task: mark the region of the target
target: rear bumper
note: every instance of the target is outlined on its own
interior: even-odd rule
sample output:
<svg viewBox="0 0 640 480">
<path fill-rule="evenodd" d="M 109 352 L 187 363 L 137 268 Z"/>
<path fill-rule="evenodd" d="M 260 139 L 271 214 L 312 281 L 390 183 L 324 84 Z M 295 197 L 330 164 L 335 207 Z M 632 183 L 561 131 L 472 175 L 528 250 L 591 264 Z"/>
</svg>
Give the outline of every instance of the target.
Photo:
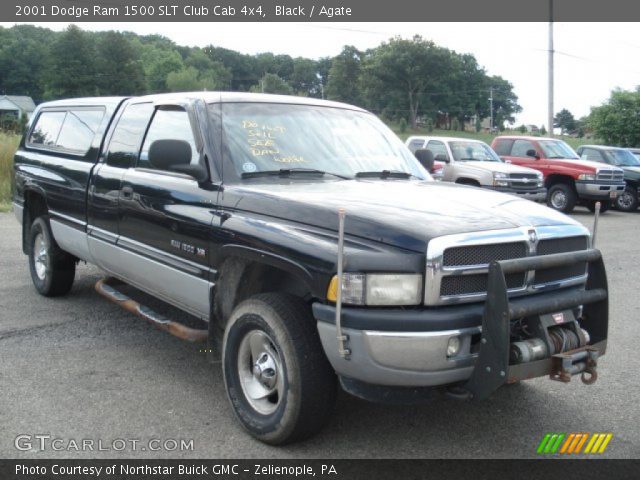
<svg viewBox="0 0 640 480">
<path fill-rule="evenodd" d="M 615 192 L 616 196 L 620 194 L 625 190 L 625 182 L 617 183 L 608 183 L 586 182 L 576 181 L 575 183 L 578 194 L 580 198 L 594 200 L 611 199 L 611 192 Z"/>
</svg>

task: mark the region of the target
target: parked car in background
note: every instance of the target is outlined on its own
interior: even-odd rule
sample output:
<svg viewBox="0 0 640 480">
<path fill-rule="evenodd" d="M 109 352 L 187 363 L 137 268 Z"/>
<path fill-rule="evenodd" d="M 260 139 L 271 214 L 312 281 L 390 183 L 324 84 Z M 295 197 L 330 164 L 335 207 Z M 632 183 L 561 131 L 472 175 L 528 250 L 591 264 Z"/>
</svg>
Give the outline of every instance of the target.
<svg viewBox="0 0 640 480">
<path fill-rule="evenodd" d="M 478 140 L 450 137 L 412 136 L 407 139 L 405 143 L 412 152 L 424 148 L 432 152 L 435 161 L 443 164 L 441 176 L 444 181 L 481 187 L 512 194 L 535 201 L 546 201 L 546 189 L 543 184 L 543 178 L 542 174 L 532 169 L 509 164 L 502 161 L 494 151 L 485 143 Z"/>
<path fill-rule="evenodd" d="M 624 192 L 619 195 L 615 201 L 615 207 L 622 211 L 635 211 L 638 206 L 638 188 L 640 184 L 640 160 L 633 155 L 630 150 L 624 148 L 598 145 L 583 145 L 578 148 L 577 152 L 581 159 L 599 162 L 618 167 L 623 169 L 626 186 Z"/>
<path fill-rule="evenodd" d="M 565 213 L 571 212 L 577 204 L 586 206 L 591 212 L 595 211 L 596 202 L 601 202 L 601 211 L 607 211 L 611 206 L 611 201 L 625 190 L 624 172 L 619 168 L 592 161 L 581 160 L 575 151 L 563 141 L 554 138 L 515 136 L 499 136 L 493 140 L 492 147 L 501 158 L 512 163 L 540 171 L 544 176 L 544 183 L 548 190 L 547 199 L 548 206 Z"/>
<path fill-rule="evenodd" d="M 631 148 L 629 149 L 628 149 L 639 161 L 640 159 L 640 148 Z"/>
</svg>

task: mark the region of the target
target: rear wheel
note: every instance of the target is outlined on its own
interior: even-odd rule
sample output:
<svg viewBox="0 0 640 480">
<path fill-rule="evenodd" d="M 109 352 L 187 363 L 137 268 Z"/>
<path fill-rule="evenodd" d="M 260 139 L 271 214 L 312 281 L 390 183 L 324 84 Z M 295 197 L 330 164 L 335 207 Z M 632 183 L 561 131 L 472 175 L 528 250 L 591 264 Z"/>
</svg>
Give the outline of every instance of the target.
<svg viewBox="0 0 640 480">
<path fill-rule="evenodd" d="M 577 195 L 571 186 L 563 183 L 558 183 L 550 187 L 548 191 L 547 202 L 547 206 L 564 213 L 569 213 L 573 211 L 577 200 Z"/>
<path fill-rule="evenodd" d="M 630 186 L 626 186 L 624 191 L 617 197 L 615 201 L 615 205 L 617 209 L 622 211 L 627 212 L 635 211 L 638 206 L 638 192 L 635 187 Z"/>
<path fill-rule="evenodd" d="M 293 296 L 278 294 L 261 294 L 242 302 L 234 311 L 225 332 L 223 348 L 223 373 L 228 396 L 235 414 L 244 428 L 255 437 L 264 442 L 276 445 L 302 440 L 316 433 L 328 422 L 335 403 L 337 387 L 336 377 L 324 353 L 309 306 L 303 300 Z"/>
<path fill-rule="evenodd" d="M 29 234 L 29 264 L 32 281 L 38 292 L 43 295 L 52 297 L 64 295 L 69 292 L 73 284 L 75 273 L 75 258 L 59 248 L 51 232 L 48 216 L 44 215 L 35 219 L 31 226 Z"/>
</svg>

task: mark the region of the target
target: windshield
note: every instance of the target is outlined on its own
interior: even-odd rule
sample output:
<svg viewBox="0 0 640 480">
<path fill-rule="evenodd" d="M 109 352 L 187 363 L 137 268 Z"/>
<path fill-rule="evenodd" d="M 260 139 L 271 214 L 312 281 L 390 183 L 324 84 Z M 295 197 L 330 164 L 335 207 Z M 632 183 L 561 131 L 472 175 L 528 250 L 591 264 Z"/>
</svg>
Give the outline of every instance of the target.
<svg viewBox="0 0 640 480">
<path fill-rule="evenodd" d="M 538 142 L 544 152 L 545 158 L 554 159 L 573 159 L 575 160 L 580 159 L 576 153 L 569 145 L 562 141 L 558 140 L 543 140 Z"/>
<path fill-rule="evenodd" d="M 612 160 L 614 165 L 619 166 L 640 166 L 640 162 L 630 151 L 622 149 L 616 149 L 614 150 L 609 150 L 608 152 L 609 156 Z"/>
<path fill-rule="evenodd" d="M 428 174 L 394 133 L 372 114 L 337 108 L 303 105 L 258 103 L 222 103 L 222 124 L 226 147 L 225 154 L 229 155 L 238 175 L 264 171 L 277 171 L 283 169 L 314 169 L 332 174 L 353 177 L 359 172 L 390 171 L 407 173 L 422 179 L 430 178 Z"/>
<path fill-rule="evenodd" d="M 456 161 L 474 161 L 497 162 L 503 162 L 492 149 L 487 145 L 481 142 L 457 141 L 449 142 L 453 156 Z"/>
</svg>

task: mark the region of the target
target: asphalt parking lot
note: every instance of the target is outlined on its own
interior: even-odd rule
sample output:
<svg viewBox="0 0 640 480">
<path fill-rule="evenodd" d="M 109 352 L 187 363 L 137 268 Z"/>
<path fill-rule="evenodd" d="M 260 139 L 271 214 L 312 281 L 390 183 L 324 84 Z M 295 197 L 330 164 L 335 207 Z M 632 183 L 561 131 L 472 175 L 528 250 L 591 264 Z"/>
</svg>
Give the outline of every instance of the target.
<svg viewBox="0 0 640 480">
<path fill-rule="evenodd" d="M 155 458 L 159 457 L 200 458 L 372 458 L 506 458 L 535 457 L 536 447 L 546 432 L 613 432 L 613 438 L 604 456 L 614 458 L 640 458 L 640 365 L 638 323 L 640 311 L 640 213 L 628 214 L 612 211 L 601 216 L 597 244 L 605 256 L 610 288 L 609 353 L 600 361 L 598 382 L 588 387 L 576 379 L 567 385 L 541 378 L 498 390 L 489 400 L 477 404 L 438 398 L 426 405 L 406 407 L 376 405 L 341 394 L 332 422 L 317 436 L 301 444 L 277 448 L 264 445 L 248 436 L 235 420 L 225 394 L 219 364 L 210 365 L 200 346 L 187 343 L 157 330 L 98 296 L 92 287 L 101 276 L 95 267 L 80 265 L 71 295 L 53 300 L 39 296 L 31 285 L 26 258 L 20 250 L 20 227 L 11 213 L 0 215 L 0 458 Z M 63 450 L 20 451 L 13 445 L 17 436 L 42 434 L 64 439 Z M 138 450 L 76 451 L 68 441 L 101 440 L 110 448 L 116 439 L 139 439 Z M 142 450 L 149 439 L 193 440 L 193 450 L 156 451 Z M 573 217 L 591 227 L 593 215 L 579 208 Z M 177 313 L 172 308 L 153 300 L 151 307 L 172 315 Z"/>
</svg>

